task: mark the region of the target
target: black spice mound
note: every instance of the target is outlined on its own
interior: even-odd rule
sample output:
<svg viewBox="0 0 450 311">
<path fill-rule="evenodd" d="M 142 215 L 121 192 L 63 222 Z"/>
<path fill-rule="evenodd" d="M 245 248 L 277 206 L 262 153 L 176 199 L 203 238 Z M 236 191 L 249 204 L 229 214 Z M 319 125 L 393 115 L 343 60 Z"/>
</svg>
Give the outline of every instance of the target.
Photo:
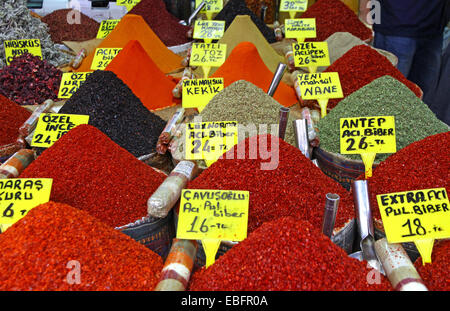
<svg viewBox="0 0 450 311">
<path fill-rule="evenodd" d="M 165 126 L 165 122 L 158 116 L 149 111 L 124 83 L 113 72 L 107 71 L 101 71 L 97 70 L 91 74 L 78 90 L 65 104 L 59 112 L 66 114 L 81 114 L 90 115 L 89 124 L 94 126 L 104 133 L 120 146 L 128 151 L 137 157 L 155 152 L 158 138 Z"/>
<path fill-rule="evenodd" d="M 249 15 L 254 23 L 269 43 L 273 43 L 276 42 L 274 31 L 264 24 L 259 17 L 256 16 L 246 5 L 245 0 L 230 0 L 218 14 L 214 19 L 217 20 L 221 20 L 225 21 L 225 25 L 226 29 L 230 26 L 234 19 L 238 15 Z"/>
</svg>

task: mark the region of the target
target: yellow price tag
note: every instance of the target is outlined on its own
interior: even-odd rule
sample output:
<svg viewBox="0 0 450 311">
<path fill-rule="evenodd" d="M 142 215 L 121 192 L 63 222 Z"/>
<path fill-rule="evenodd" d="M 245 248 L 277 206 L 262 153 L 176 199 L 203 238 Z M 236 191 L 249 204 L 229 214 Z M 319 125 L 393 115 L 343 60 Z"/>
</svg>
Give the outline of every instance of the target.
<svg viewBox="0 0 450 311">
<path fill-rule="evenodd" d="M 125 6 L 128 12 L 142 0 L 117 0 L 116 3 L 119 6 Z"/>
<path fill-rule="evenodd" d="M 216 252 L 222 240 L 233 241 L 243 241 L 247 236 L 249 197 L 249 191 L 215 190 L 202 190 L 186 189 L 182 190 L 177 229 L 177 238 L 181 239 L 196 240 L 201 240 L 206 253 L 206 268 L 214 263 Z"/>
<path fill-rule="evenodd" d="M 340 154 L 360 154 L 365 165 L 366 177 L 367 178 L 372 176 L 372 168 L 373 162 L 377 153 L 396 153 L 395 116 L 376 116 L 374 117 L 366 117 L 344 118 L 340 118 Z"/>
<path fill-rule="evenodd" d="M 63 73 L 60 85 L 58 96 L 58 98 L 63 99 L 67 99 L 71 97 L 79 88 L 84 82 L 91 73 L 92 72 L 71 72 L 67 73 Z"/>
<path fill-rule="evenodd" d="M 202 39 L 211 41 L 212 40 L 219 40 L 223 36 L 225 28 L 225 21 L 200 20 L 195 20 L 193 39 Z"/>
<path fill-rule="evenodd" d="M 203 67 L 204 74 L 204 78 L 208 78 L 209 71 L 211 67 L 219 67 L 225 62 L 226 56 L 226 44 L 212 43 L 193 43 L 191 53 L 190 62 L 190 66 L 196 67 L 199 66 Z"/>
<path fill-rule="evenodd" d="M 94 70 L 104 70 L 107 66 L 112 60 L 122 49 L 123 48 L 97 48 L 95 51 L 94 57 L 92 61 L 91 68 L 89 69 Z"/>
<path fill-rule="evenodd" d="M 182 95 L 182 106 L 185 108 L 197 108 L 200 113 L 203 109 L 216 94 L 224 89 L 224 78 L 210 78 L 208 79 L 189 79 L 183 80 Z"/>
<path fill-rule="evenodd" d="M 330 64 L 328 46 L 328 42 L 299 42 L 293 44 L 294 61 L 295 67 L 308 67 L 311 73 L 316 72 L 316 68 L 320 66 L 329 66 Z"/>
<path fill-rule="evenodd" d="M 208 167 L 217 160 L 227 151 L 236 145 L 238 141 L 238 125 L 236 121 L 218 121 L 216 122 L 188 123 L 186 126 L 186 159 L 191 160 L 205 160 Z"/>
<path fill-rule="evenodd" d="M 431 263 L 431 256 L 434 239 L 450 238 L 450 206 L 447 192 L 445 188 L 430 189 L 393 193 L 377 195 L 377 200 L 385 231 L 388 241 L 392 243 L 414 242 L 416 245 L 421 255 L 423 263 Z"/>
<path fill-rule="evenodd" d="M 84 124 L 88 124 L 89 119 L 89 115 L 83 115 L 50 113 L 46 113 L 40 115 L 34 134 L 31 144 L 31 146 L 36 147 L 42 147 L 47 148 L 53 145 L 56 141 L 70 130 L 78 125 Z"/>
<path fill-rule="evenodd" d="M 201 11 L 201 13 L 213 13 L 220 12 L 223 8 L 223 0 L 197 0 L 195 1 L 195 5 L 196 9 L 203 1 L 205 1 L 205 5 L 204 7 Z M 207 18 L 210 19 L 212 18 Z"/>
<path fill-rule="evenodd" d="M 297 12 L 305 12 L 308 6 L 308 0 L 281 0 L 280 5 L 280 12 L 289 12 L 291 20 L 293 18 L 294 18 Z"/>
<path fill-rule="evenodd" d="M 101 39 L 103 39 L 107 37 L 117 25 L 120 21 L 120 19 L 115 19 L 111 20 L 103 20 L 100 25 L 96 38 Z"/>
<path fill-rule="evenodd" d="M 47 178 L 42 178 L 38 179 L 34 178 L 15 178 L 13 179 L 4 179 L 0 180 L 0 187 L 1 191 L 0 196 L 0 226 L 3 232 L 9 227 L 22 218 L 33 208 L 38 205 L 45 203 L 49 201 L 53 179 Z"/>
<path fill-rule="evenodd" d="M 4 41 L 5 56 L 7 65 L 9 65 L 13 58 L 20 56 L 26 53 L 33 54 L 31 55 L 38 56 L 43 60 L 41 47 L 41 43 L 39 39 L 23 39 L 19 40 L 8 40 Z"/>
<path fill-rule="evenodd" d="M 298 40 L 298 42 L 302 42 L 306 38 L 316 38 L 316 18 L 306 18 L 302 19 L 285 19 L 285 38 L 293 38 Z"/>
</svg>

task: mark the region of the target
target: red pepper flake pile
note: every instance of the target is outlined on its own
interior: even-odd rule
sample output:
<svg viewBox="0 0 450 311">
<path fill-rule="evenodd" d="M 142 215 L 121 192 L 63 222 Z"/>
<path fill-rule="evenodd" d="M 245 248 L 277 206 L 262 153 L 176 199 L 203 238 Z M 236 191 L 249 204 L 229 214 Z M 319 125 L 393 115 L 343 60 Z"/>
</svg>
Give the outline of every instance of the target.
<svg viewBox="0 0 450 311">
<path fill-rule="evenodd" d="M 79 11 L 72 9 L 60 9 L 62 10 L 57 10 L 43 17 L 42 21 L 48 25 L 52 41 L 56 43 L 62 43 L 62 41 L 84 41 L 96 38 L 100 25 L 99 23 Z M 74 21 L 74 24 L 69 24 L 69 21 Z M 78 15 L 80 19 L 78 24 Z"/>
<path fill-rule="evenodd" d="M 0 96 L 0 146 L 13 143 L 17 140 L 19 136 L 19 132 L 18 130 L 29 117 L 31 114 L 29 111 L 20 106 L 1 95 Z"/>
<path fill-rule="evenodd" d="M 98 129 L 90 125 L 80 125 L 70 131 L 57 141 L 53 146 L 46 150 L 21 174 L 19 178 L 53 178 L 51 200 L 68 204 L 74 207 L 84 210 L 101 221 L 113 227 L 119 227 L 135 221 L 147 215 L 147 200 L 167 176 L 156 171 L 149 166 L 138 160 L 131 154 L 116 144 Z"/>
<path fill-rule="evenodd" d="M 47 202 L 34 208 L 24 217 L 0 235 L 0 247 L 2 251 L 0 258 L 0 291 L 18 290 L 25 291 L 98 291 L 153 290 L 157 283 L 163 266 L 162 258 L 136 241 L 98 221 L 86 213 L 68 205 L 51 202 Z"/>
<path fill-rule="evenodd" d="M 432 256 L 432 263 L 423 265 L 421 258 L 418 258 L 414 264 L 419 274 L 423 280 L 425 284 L 429 290 L 438 291 L 450 291 L 450 271 L 449 267 L 450 263 L 449 259 L 450 249 L 450 241 L 436 241 L 433 249 Z"/>
<path fill-rule="evenodd" d="M 27 53 L 23 55 L 15 58 L 11 61 L 10 65 L 5 67 L 0 70 L 0 94 L 21 105 L 32 105 L 41 104 L 48 99 L 56 100 L 61 82 L 62 72 L 58 69 L 46 61 Z"/>
<path fill-rule="evenodd" d="M 265 223 L 255 231 L 246 239 L 234 247 L 222 256 L 211 266 L 207 269 L 203 268 L 193 275 L 190 286 L 191 291 L 283 291 L 294 290 L 321 291 L 338 290 L 343 291 L 392 290 L 390 283 L 382 274 L 367 268 L 365 263 L 349 257 L 344 251 L 333 243 L 315 227 L 308 222 L 289 217 L 283 217 L 277 220 Z M 367 279 L 375 283 L 370 285 Z"/>
<path fill-rule="evenodd" d="M 352 10 L 340 0 L 319 0 L 307 9 L 301 16 L 301 18 L 316 18 L 317 37 L 313 39 L 307 39 L 307 41 L 325 41 L 328 37 L 337 32 L 348 32 L 362 40 L 368 40 L 373 37 L 372 30 L 363 24 Z"/>
<path fill-rule="evenodd" d="M 297 149 L 276 137 L 269 135 L 252 136 L 241 142 L 226 154 L 225 159 L 221 159 L 213 164 L 194 180 L 187 185 L 189 189 L 245 190 L 250 192 L 248 232 L 252 232 L 263 223 L 285 216 L 291 216 L 309 221 L 316 226 L 321 227 L 326 194 L 330 192 L 339 194 L 341 198 L 336 219 L 336 228 L 341 228 L 355 215 L 352 199 L 347 191 L 336 182 L 327 176 Z M 250 157 L 248 148 L 249 144 L 256 151 L 262 146 L 258 146 L 258 140 L 263 143 L 268 141 L 269 150 L 279 147 L 279 163 L 275 170 L 261 170 L 261 164 L 267 165 L 270 161 L 267 154 Z M 245 159 L 240 150 L 246 150 Z M 271 149 L 271 140 L 273 145 Z"/>
<path fill-rule="evenodd" d="M 403 74 L 385 57 L 372 48 L 366 45 L 358 45 L 351 49 L 337 60 L 324 71 L 327 72 L 338 72 L 342 88 L 344 94 L 344 98 L 378 78 L 387 75 L 391 76 L 404 84 L 419 97 L 421 96 L 421 91 L 419 87 L 405 78 Z M 334 108 L 342 99 L 329 99 L 327 107 L 330 109 Z"/>
<path fill-rule="evenodd" d="M 146 22 L 166 46 L 174 46 L 183 44 L 188 42 L 187 33 L 190 27 L 179 24 L 179 20 L 167 11 L 164 1 L 160 0 L 142 0 L 128 13 L 142 16 Z"/>
<path fill-rule="evenodd" d="M 372 213 L 375 219 L 381 221 L 381 217 L 376 198 L 377 195 L 398 192 L 435 188 L 446 188 L 448 194 L 450 191 L 450 156 L 449 152 L 450 140 L 450 132 L 446 132 L 430 136 L 422 140 L 413 143 L 395 153 L 379 164 L 373 172 L 373 176 L 369 179 L 371 196 Z M 358 179 L 364 179 L 363 175 Z"/>
</svg>

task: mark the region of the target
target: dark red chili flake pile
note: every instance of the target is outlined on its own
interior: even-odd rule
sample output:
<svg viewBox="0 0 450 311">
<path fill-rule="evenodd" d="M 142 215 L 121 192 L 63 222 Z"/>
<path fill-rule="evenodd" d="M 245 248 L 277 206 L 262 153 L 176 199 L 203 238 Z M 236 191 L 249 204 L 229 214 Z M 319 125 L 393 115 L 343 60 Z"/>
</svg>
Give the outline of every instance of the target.
<svg viewBox="0 0 450 311">
<path fill-rule="evenodd" d="M 157 172 L 149 166 L 138 160 L 131 154 L 117 145 L 99 130 L 90 125 L 80 125 L 70 131 L 61 138 L 51 147 L 43 152 L 19 177 L 24 178 L 53 178 L 51 200 L 67 204 L 86 211 L 100 220 L 113 227 L 122 226 L 135 221 L 147 215 L 147 200 L 165 178 L 164 174 Z"/>
<path fill-rule="evenodd" d="M 85 212 L 64 204 L 49 202 L 34 208 L 24 217 L 0 235 L 0 247 L 2 251 L 0 258 L 0 291 L 18 290 L 25 291 L 98 291 L 153 290 L 157 283 L 163 266 L 162 258 L 136 241 L 98 221 Z"/>
<path fill-rule="evenodd" d="M 422 140 L 413 143 L 395 153 L 379 164 L 373 172 L 373 176 L 369 180 L 371 196 L 372 213 L 375 219 L 381 221 L 381 217 L 377 202 L 376 196 L 389 193 L 435 188 L 446 188 L 448 193 L 450 193 L 450 155 L 449 151 L 450 143 L 450 132 L 446 132 L 430 136 Z M 365 177 L 360 175 L 359 180 Z"/>
<path fill-rule="evenodd" d="M 0 146 L 8 144 L 13 143 L 17 140 L 19 136 L 19 132 L 18 130 L 29 117 L 31 114 L 29 111 L 13 102 L 0 94 Z"/>
<path fill-rule="evenodd" d="M 397 68 L 392 65 L 388 59 L 369 46 L 365 45 L 358 45 L 351 49 L 337 60 L 324 71 L 327 72 L 338 72 L 342 88 L 344 94 L 344 98 L 376 79 L 386 75 L 391 76 L 406 85 L 411 91 L 415 93 L 417 97 L 421 97 L 421 92 L 420 88 L 405 77 Z M 330 99 L 327 107 L 330 109 L 334 108 L 342 99 Z"/>
<path fill-rule="evenodd" d="M 174 46 L 186 43 L 188 42 L 187 33 L 190 27 L 179 24 L 179 20 L 177 18 L 167 11 L 164 1 L 160 0 L 143 0 L 137 4 L 128 14 L 133 14 L 142 16 L 149 26 L 166 46 Z"/>
<path fill-rule="evenodd" d="M 60 43 L 63 41 L 84 41 L 96 38 L 97 33 L 99 29 L 100 24 L 96 21 L 76 10 L 72 9 L 60 9 L 62 10 L 57 10 L 43 17 L 42 21 L 48 25 L 50 34 L 53 42 Z M 78 17 L 79 13 L 80 23 L 69 24 L 68 19 L 71 21 Z"/>
<path fill-rule="evenodd" d="M 14 58 L 9 65 L 0 70 L 0 93 L 15 102 L 22 105 L 34 105 L 43 103 L 47 99 L 56 100 L 61 82 L 62 72 L 52 65 L 36 56 L 27 53 L 19 57 Z"/>
<path fill-rule="evenodd" d="M 419 274 L 423 280 L 425 284 L 429 290 L 438 291 L 450 291 L 450 263 L 449 259 L 450 249 L 450 241 L 448 240 L 446 241 L 435 241 L 435 245 L 433 249 L 432 256 L 432 263 L 423 265 L 421 258 L 418 258 L 414 264 Z"/>
<path fill-rule="evenodd" d="M 392 290 L 390 283 L 381 273 L 375 276 L 375 270 L 366 268 L 366 264 L 350 257 L 317 229 L 308 222 L 289 217 L 283 217 L 274 221 L 264 223 L 246 239 L 234 247 L 222 256 L 210 267 L 199 270 L 193 275 L 190 286 L 190 290 L 195 291 L 277 291 L 298 290 L 319 291 L 338 290 L 343 291 Z M 376 283 L 371 285 L 367 279 Z"/>
<path fill-rule="evenodd" d="M 241 142 L 226 154 L 226 158 L 217 161 L 204 171 L 196 179 L 189 183 L 187 188 L 196 189 L 243 190 L 250 191 L 248 232 L 252 232 L 263 223 L 284 216 L 291 216 L 309 221 L 314 225 L 321 228 L 326 194 L 330 192 L 339 194 L 341 198 L 336 220 L 336 228 L 342 228 L 349 220 L 354 218 L 353 200 L 345 189 L 328 177 L 296 148 L 272 135 L 261 135 L 249 138 Z M 265 155 L 258 152 L 258 159 L 249 157 L 248 148 L 249 144 L 258 151 L 258 139 L 263 142 L 268 140 L 269 151 L 271 138 L 274 142 L 274 148 L 279 147 L 279 163 L 275 170 L 261 170 L 261 164 L 270 162 Z M 246 150 L 245 158 L 240 154 L 239 150 Z M 234 159 L 229 158 L 234 155 Z"/>
<path fill-rule="evenodd" d="M 307 9 L 301 16 L 301 18 L 316 18 L 317 37 L 313 39 L 307 39 L 307 41 L 325 41 L 328 37 L 337 32 L 348 32 L 362 40 L 367 40 L 372 38 L 372 30 L 363 24 L 352 10 L 340 0 L 319 0 Z"/>
</svg>

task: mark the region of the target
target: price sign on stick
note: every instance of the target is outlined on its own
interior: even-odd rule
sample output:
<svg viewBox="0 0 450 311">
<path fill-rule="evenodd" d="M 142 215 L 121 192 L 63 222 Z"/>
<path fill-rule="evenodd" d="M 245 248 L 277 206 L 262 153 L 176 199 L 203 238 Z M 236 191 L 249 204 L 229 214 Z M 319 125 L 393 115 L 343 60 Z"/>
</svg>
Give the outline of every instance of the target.
<svg viewBox="0 0 450 311">
<path fill-rule="evenodd" d="M 116 3 L 119 6 L 125 6 L 128 12 L 142 0 L 117 0 Z"/>
<path fill-rule="evenodd" d="M 123 48 L 97 48 L 95 51 L 94 57 L 92 61 L 91 68 L 89 69 L 94 70 L 104 70 L 107 66 L 112 60 L 122 49 Z"/>
<path fill-rule="evenodd" d="M 209 72 L 211 67 L 219 67 L 225 62 L 226 54 L 226 44 L 211 43 L 193 43 L 191 53 L 190 62 L 190 66 L 196 67 L 200 65 L 203 69 L 204 74 L 204 78 L 208 78 Z"/>
<path fill-rule="evenodd" d="M 431 263 L 431 256 L 434 239 L 450 238 L 450 206 L 447 192 L 445 188 L 436 188 L 423 190 L 409 191 L 377 195 L 377 201 L 387 238 L 390 243 L 414 242 L 421 255 L 423 264 L 427 263 Z"/>
<path fill-rule="evenodd" d="M 177 238 L 181 239 L 196 240 L 202 240 L 202 244 L 206 255 L 206 268 L 214 263 L 216 254 L 221 241 L 241 241 L 247 237 L 248 214 L 249 200 L 249 191 L 215 190 L 200 190 L 186 189 L 182 190 L 177 229 Z"/>
<path fill-rule="evenodd" d="M 182 97 L 182 106 L 185 108 L 197 108 L 200 113 L 203 109 L 215 95 L 219 92 L 224 89 L 224 78 L 210 78 L 208 79 L 189 79 L 183 80 Z"/>
<path fill-rule="evenodd" d="M 100 25 L 96 38 L 101 39 L 103 39 L 107 37 L 117 25 L 120 21 L 120 19 L 116 19 L 112 20 L 103 20 Z"/>
<path fill-rule="evenodd" d="M 345 118 L 340 118 L 340 154 L 360 154 L 365 166 L 365 176 L 367 178 L 372 176 L 372 166 L 377 153 L 396 153 L 396 147 L 395 120 L 394 116 L 378 116 L 374 117 L 367 117 Z"/>
<path fill-rule="evenodd" d="M 210 43 L 213 40 L 217 40 L 223 37 L 225 27 L 225 21 L 198 20 L 195 21 L 193 37 L 195 39 L 203 39 L 206 43 Z"/>
<path fill-rule="evenodd" d="M 207 14 L 206 15 L 208 20 L 212 19 L 213 12 L 214 13 L 220 12 L 223 8 L 223 0 L 195 0 L 195 5 L 196 9 L 203 1 L 205 1 L 205 7 L 199 12 Z"/>
<path fill-rule="evenodd" d="M 8 40 L 4 41 L 5 56 L 7 65 L 9 65 L 13 58 L 20 56 L 26 53 L 32 54 L 32 55 L 40 57 L 42 60 L 42 55 L 41 44 L 39 39 L 24 39 L 20 40 Z"/>
<path fill-rule="evenodd" d="M 71 97 L 79 88 L 84 82 L 86 79 L 91 73 L 92 72 L 70 72 L 68 73 L 63 73 L 60 85 L 58 96 L 58 98 L 63 99 L 67 99 Z"/>
<path fill-rule="evenodd" d="M 329 66 L 330 62 L 327 42 L 299 42 L 293 44 L 294 61 L 295 67 L 307 67 L 311 73 L 315 73 L 317 71 L 317 67 L 322 66 Z"/>
<path fill-rule="evenodd" d="M 308 6 L 308 0 L 281 0 L 280 5 L 280 12 L 289 12 L 290 17 L 292 20 L 295 16 L 297 12 L 305 12 Z"/>
<path fill-rule="evenodd" d="M 308 99 L 317 100 L 321 108 L 321 113 L 323 118 L 327 113 L 327 109 L 328 100 L 332 98 L 343 98 L 343 93 L 338 72 L 328 72 L 326 73 L 300 74 L 298 76 L 298 82 L 302 98 L 303 99 Z"/>
<path fill-rule="evenodd" d="M 0 194 L 0 229 L 3 232 L 9 227 L 22 218 L 33 208 L 38 205 L 48 202 L 50 197 L 52 183 L 52 179 L 45 178 L 39 179 L 31 178 L 27 179 L 21 178 L 5 179 L 0 180 L 0 188 L 2 192 Z"/>
<path fill-rule="evenodd" d="M 305 38 L 316 38 L 316 18 L 306 18 L 302 19 L 285 19 L 285 37 L 290 38 L 297 39 L 298 42 L 303 42 Z"/>
</svg>

